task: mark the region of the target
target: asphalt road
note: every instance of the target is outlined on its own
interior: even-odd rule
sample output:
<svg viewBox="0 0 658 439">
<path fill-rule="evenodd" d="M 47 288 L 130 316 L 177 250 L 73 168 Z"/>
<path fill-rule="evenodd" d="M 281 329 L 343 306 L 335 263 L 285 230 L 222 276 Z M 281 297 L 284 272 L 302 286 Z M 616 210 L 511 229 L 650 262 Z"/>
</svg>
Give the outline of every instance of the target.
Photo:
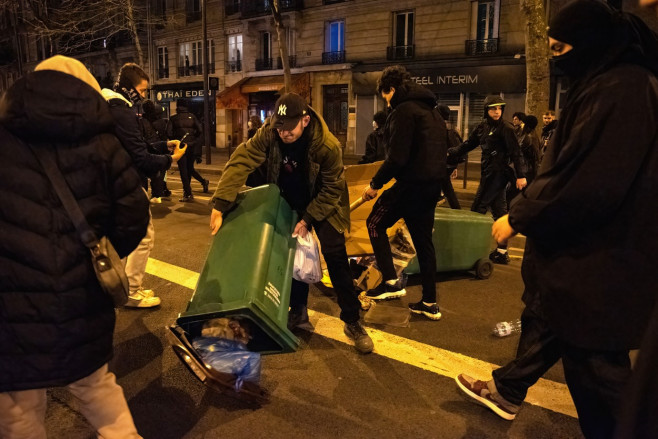
<svg viewBox="0 0 658 439">
<path fill-rule="evenodd" d="M 177 173 L 169 176 L 169 187 L 175 191 L 172 200 L 152 207 L 156 236 L 149 272 L 156 273 L 156 268 L 169 267 L 166 275 L 148 275 L 144 286 L 154 289 L 164 302 L 159 308 L 147 310 L 122 309 L 118 311 L 114 358 L 110 365 L 125 393 L 140 434 L 146 439 L 193 438 L 468 438 L 582 438 L 559 364 L 550 371 L 513 422 L 506 421 L 463 397 L 453 379 L 462 370 L 488 380 L 491 370 L 513 358 L 518 337 L 496 338 L 490 332 L 496 321 L 517 319 L 521 311 L 520 249 L 511 251 L 516 257 L 509 266 L 497 266 L 490 280 L 474 280 L 472 273 L 439 274 L 438 288 L 443 319 L 436 322 L 412 315 L 409 327 L 369 325 L 377 349 L 371 355 L 359 355 L 343 335 L 336 302 L 331 289 L 312 287 L 309 300 L 315 332 L 298 331 L 302 346 L 296 353 L 263 356 L 261 385 L 271 393 L 271 402 L 259 407 L 207 390 L 177 359 L 165 337 L 166 327 L 185 309 L 193 291 L 188 286 L 202 267 L 209 244 L 207 196 L 194 181 L 195 203 L 177 203 L 182 192 Z M 76 403 L 63 388 L 50 391 L 46 424 L 51 438 L 95 438 L 95 433 L 76 409 Z M 420 298 L 419 278 L 411 277 L 407 297 L 384 304 L 400 308 Z M 511 247 L 522 248 L 522 240 L 516 240 Z M 215 184 L 218 176 L 206 175 Z"/>
</svg>

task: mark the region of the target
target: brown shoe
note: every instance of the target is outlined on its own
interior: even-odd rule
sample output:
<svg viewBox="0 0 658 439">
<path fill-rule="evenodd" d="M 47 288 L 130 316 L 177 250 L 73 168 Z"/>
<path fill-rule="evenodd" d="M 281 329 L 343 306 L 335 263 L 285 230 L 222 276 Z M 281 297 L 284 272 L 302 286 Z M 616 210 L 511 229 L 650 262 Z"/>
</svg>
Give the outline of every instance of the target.
<svg viewBox="0 0 658 439">
<path fill-rule="evenodd" d="M 491 410 L 502 418 L 508 420 L 514 420 L 519 410 L 520 406 L 511 403 L 505 400 L 498 392 L 492 379 L 488 382 L 477 380 L 465 374 L 460 374 L 455 379 L 460 389 L 468 396 Z"/>
</svg>

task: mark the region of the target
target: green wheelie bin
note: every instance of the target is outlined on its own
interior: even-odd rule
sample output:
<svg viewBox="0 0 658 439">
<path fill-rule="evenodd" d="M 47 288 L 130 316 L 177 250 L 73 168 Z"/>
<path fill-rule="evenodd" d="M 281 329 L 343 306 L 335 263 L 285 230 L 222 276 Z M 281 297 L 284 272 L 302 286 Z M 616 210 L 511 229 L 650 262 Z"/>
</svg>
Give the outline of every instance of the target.
<svg viewBox="0 0 658 439">
<path fill-rule="evenodd" d="M 461 271 L 474 270 L 477 277 L 483 279 L 489 278 L 493 271 L 493 263 L 487 258 L 493 245 L 491 234 L 493 221 L 491 217 L 476 212 L 438 207 L 435 212 L 433 236 L 432 238 L 435 249 L 437 268 L 437 272 Z M 416 256 L 409 263 L 405 270 L 406 274 L 415 274 L 421 272 Z"/>
<path fill-rule="evenodd" d="M 231 390 L 235 383 L 234 377 L 219 374 L 203 363 L 190 342 L 201 334 L 201 328 L 207 320 L 223 317 L 234 318 L 247 322 L 251 337 L 246 347 L 250 351 L 265 354 L 291 352 L 298 348 L 299 340 L 286 328 L 296 242 L 291 236 L 296 220 L 296 215 L 280 194 L 279 188 L 275 185 L 266 185 L 239 193 L 236 207 L 225 215 L 222 227 L 214 237 L 195 290 L 187 308 L 169 328 L 168 336 L 174 350 L 186 366 L 203 382 L 216 390 Z M 244 386 L 240 396 L 262 401 L 266 393 L 257 386 Z"/>
</svg>

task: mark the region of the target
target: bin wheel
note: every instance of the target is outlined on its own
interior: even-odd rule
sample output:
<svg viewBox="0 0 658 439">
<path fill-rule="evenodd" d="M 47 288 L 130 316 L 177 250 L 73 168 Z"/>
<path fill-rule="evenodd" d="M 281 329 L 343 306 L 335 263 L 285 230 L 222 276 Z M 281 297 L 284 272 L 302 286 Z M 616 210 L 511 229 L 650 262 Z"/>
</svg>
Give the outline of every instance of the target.
<svg viewBox="0 0 658 439">
<path fill-rule="evenodd" d="M 488 279 L 491 275 L 493 271 L 493 265 L 492 261 L 487 258 L 482 258 L 477 261 L 475 269 L 476 277 L 480 279 Z"/>
</svg>

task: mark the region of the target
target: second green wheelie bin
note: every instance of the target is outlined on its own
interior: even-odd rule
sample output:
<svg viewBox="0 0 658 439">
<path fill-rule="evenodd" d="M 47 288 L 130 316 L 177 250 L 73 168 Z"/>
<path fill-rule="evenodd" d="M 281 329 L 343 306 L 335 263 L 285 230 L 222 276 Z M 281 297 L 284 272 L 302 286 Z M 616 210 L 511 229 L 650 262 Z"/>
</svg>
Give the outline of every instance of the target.
<svg viewBox="0 0 658 439">
<path fill-rule="evenodd" d="M 493 265 L 488 256 L 493 246 L 491 231 L 493 221 L 490 216 L 471 211 L 450 209 L 439 206 L 435 211 L 434 227 L 432 239 L 435 248 L 437 272 L 442 272 L 468 270 L 474 270 L 478 278 L 487 279 L 493 271 Z M 404 271 L 409 274 L 415 274 L 420 272 L 417 257 L 414 257 Z"/>
</svg>

